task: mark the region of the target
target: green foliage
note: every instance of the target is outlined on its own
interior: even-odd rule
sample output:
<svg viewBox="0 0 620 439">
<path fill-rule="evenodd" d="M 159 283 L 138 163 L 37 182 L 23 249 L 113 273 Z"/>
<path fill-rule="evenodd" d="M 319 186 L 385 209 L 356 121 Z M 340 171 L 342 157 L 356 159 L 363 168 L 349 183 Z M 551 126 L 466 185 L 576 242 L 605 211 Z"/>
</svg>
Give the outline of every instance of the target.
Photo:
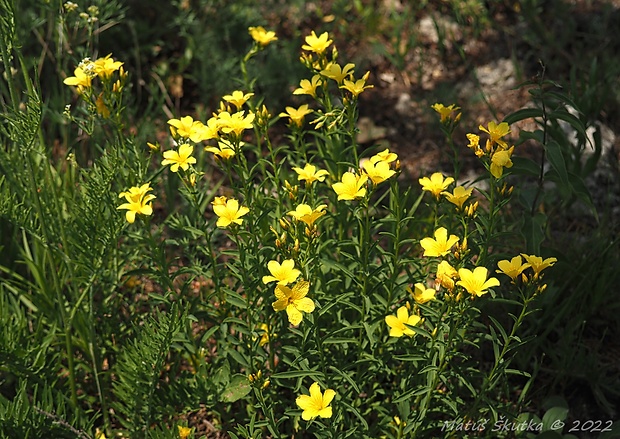
<svg viewBox="0 0 620 439">
<path fill-rule="evenodd" d="M 174 339 L 178 333 L 186 316 L 180 311 L 178 306 L 173 306 L 167 313 L 159 312 L 144 323 L 141 327 L 136 338 L 120 348 L 120 355 L 113 372 L 118 378 L 113 382 L 112 389 L 117 400 L 114 404 L 120 423 L 131 433 L 131 437 L 142 438 L 148 437 L 147 432 L 152 423 L 160 421 L 164 414 L 160 412 L 163 403 L 158 400 L 157 391 L 159 387 L 160 376 L 164 367 Z"/>
<path fill-rule="evenodd" d="M 218 433 L 240 438 L 279 437 L 356 438 L 453 437 L 451 426 L 473 419 L 514 422 L 526 418 L 532 384 L 527 358 L 548 355 L 561 381 L 571 373 L 557 368 L 570 346 L 558 350 L 534 341 L 562 330 L 574 340 L 584 333 L 575 308 L 594 316 L 615 306 L 603 294 L 618 277 L 599 268 L 614 260 L 617 239 L 594 249 L 577 265 L 553 258 L 536 262 L 536 254 L 552 254 L 548 225 L 578 201 L 597 211 L 584 182 L 596 169 L 603 147 L 591 113 L 599 110 L 594 79 L 601 76 L 601 66 L 592 62 L 588 83 L 575 80 L 571 98 L 550 81 L 537 81 L 531 92 L 536 107 L 516 111 L 497 127 L 482 127 L 482 143 L 469 146 L 487 172 L 474 182 L 460 180 L 463 156 L 454 137 L 460 121 L 460 108 L 437 108 L 455 174 L 437 174 L 414 185 L 391 151 L 357 145 L 358 98 L 368 87 L 368 75 L 335 51 L 309 39 L 298 65 L 299 30 L 266 45 L 250 39 L 247 27 L 263 24 L 263 11 L 250 2 L 199 1 L 125 7 L 113 1 L 81 5 L 21 2 L 24 13 L 16 15 L 12 1 L 0 0 L 1 53 L 6 79 L 0 86 L 0 434 L 9 437 L 98 437 L 98 432 L 135 438 L 178 438 L 182 427 L 206 417 Z M 408 31 L 428 6 L 427 2 L 375 14 L 377 5 L 358 1 L 333 3 L 333 11 L 316 9 L 314 14 L 345 36 L 363 23 L 365 37 L 387 32 L 374 46 L 400 69 L 405 69 L 411 52 L 418 49 L 417 34 Z M 475 19 L 474 28 L 489 26 L 480 1 L 444 4 L 461 24 Z M 609 409 L 615 389 L 604 371 L 589 378 L 598 403 Z M 508 124 L 534 118 L 539 129 L 522 134 L 513 155 Z M 536 143 L 543 155 L 539 162 L 519 157 L 521 142 Z M 327 400 L 320 411 L 303 403 L 318 387 Z M 541 423 L 567 417 L 560 405 L 549 408 Z M 313 182 L 302 176 L 307 163 L 325 172 Z M 182 110 L 182 102 L 204 102 L 191 119 Z M 263 8 L 299 8 L 305 3 L 266 2 Z M 296 99 L 309 107 L 282 108 L 296 86 Z M 454 241 L 439 252 L 441 229 Z M 442 48 L 446 44 L 440 23 L 435 21 Z M 521 225 L 515 221 L 515 212 L 527 212 Z M 236 89 L 244 103 L 225 95 Z M 342 20 L 350 14 L 360 18 L 359 24 Z M 516 238 L 519 227 L 526 241 L 522 247 Z M 570 301 L 557 299 L 564 292 L 572 292 Z M 587 300 L 577 293 L 594 288 Z M 335 63 L 349 73 L 334 74 Z M 347 177 L 358 183 L 346 191 Z M 291 266 L 278 272 L 273 263 Z"/>
</svg>

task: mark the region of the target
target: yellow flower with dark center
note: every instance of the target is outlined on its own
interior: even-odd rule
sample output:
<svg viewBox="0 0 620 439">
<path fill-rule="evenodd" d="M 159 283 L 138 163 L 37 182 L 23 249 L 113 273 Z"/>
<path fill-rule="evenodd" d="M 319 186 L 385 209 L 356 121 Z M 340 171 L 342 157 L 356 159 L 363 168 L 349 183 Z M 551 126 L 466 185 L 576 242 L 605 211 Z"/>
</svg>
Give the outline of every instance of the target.
<svg viewBox="0 0 620 439">
<path fill-rule="evenodd" d="M 317 88 L 322 84 L 322 80 L 320 75 L 314 75 L 311 80 L 305 79 L 300 80 L 300 87 L 293 91 L 293 95 L 302 95 L 306 94 L 316 98 L 316 92 Z"/>
<path fill-rule="evenodd" d="M 499 125 L 492 121 L 488 123 L 488 128 L 485 128 L 480 124 L 479 129 L 489 134 L 491 143 L 497 144 L 506 149 L 508 148 L 507 143 L 501 138 L 503 137 L 511 132 L 508 123 L 504 122 L 500 123 Z"/>
<path fill-rule="evenodd" d="M 436 294 L 436 290 L 432 288 L 428 288 L 422 283 L 416 283 L 413 290 L 409 289 L 409 291 L 412 295 L 415 301 L 416 302 L 422 304 L 426 303 L 434 299 Z"/>
<path fill-rule="evenodd" d="M 289 117 L 291 123 L 301 127 L 303 123 L 305 116 L 312 113 L 307 104 L 302 104 L 298 109 L 288 106 L 286 108 L 286 112 L 279 113 L 281 117 Z"/>
<path fill-rule="evenodd" d="M 151 194 L 146 194 L 152 190 L 149 182 L 140 186 L 131 187 L 127 192 L 121 192 L 119 195 L 119 199 L 124 197 L 127 202 L 117 207 L 117 209 L 127 209 L 126 216 L 126 220 L 130 223 L 134 223 L 136 214 L 140 214 L 150 216 L 153 212 L 150 202 L 157 197 Z"/>
<path fill-rule="evenodd" d="M 455 235 L 452 235 L 448 238 L 447 230 L 442 226 L 435 231 L 434 235 L 435 239 L 428 237 L 421 240 L 420 243 L 424 250 L 423 256 L 432 257 L 440 257 L 449 253 L 451 249 L 460 239 Z"/>
<path fill-rule="evenodd" d="M 509 149 L 499 149 L 492 154 L 491 160 L 490 171 L 492 175 L 496 178 L 500 178 L 503 174 L 503 169 L 512 167 L 513 165 L 511 160 L 511 156 L 514 148 L 514 146 Z"/>
<path fill-rule="evenodd" d="M 447 121 L 451 118 L 452 113 L 460 109 L 460 107 L 456 107 L 455 104 L 451 104 L 451 105 L 447 107 L 440 103 L 436 103 L 430 107 L 437 112 L 440 116 L 440 121 L 443 123 Z"/>
<path fill-rule="evenodd" d="M 333 389 L 326 389 L 322 395 L 319 384 L 316 382 L 310 386 L 309 395 L 301 395 L 296 398 L 296 405 L 303 410 L 302 415 L 302 419 L 308 421 L 317 417 L 327 418 L 331 418 L 332 414 L 332 408 L 330 405 L 336 393 Z"/>
<path fill-rule="evenodd" d="M 355 65 L 351 63 L 346 64 L 343 69 L 339 64 L 334 62 L 327 64 L 326 68 L 321 71 L 321 75 L 334 80 L 340 85 L 347 76 L 352 75 Z"/>
<path fill-rule="evenodd" d="M 63 82 L 64 84 L 77 87 L 78 93 L 82 93 L 85 88 L 90 88 L 92 83 L 92 79 L 95 75 L 90 72 L 85 71 L 83 68 L 78 66 L 74 70 L 74 76 L 65 78 Z"/>
<path fill-rule="evenodd" d="M 454 188 L 453 193 L 447 192 L 441 192 L 442 196 L 443 194 L 449 202 L 457 206 L 458 209 L 462 209 L 463 205 L 472 194 L 473 188 L 466 189 L 462 186 L 458 186 Z"/>
<path fill-rule="evenodd" d="M 190 165 L 196 163 L 196 159 L 190 155 L 193 153 L 193 146 L 189 144 L 182 144 L 179 148 L 178 152 L 173 150 L 163 152 L 164 159 L 162 162 L 163 166 L 167 165 L 171 165 L 169 169 L 173 172 L 178 172 L 179 168 L 185 171 L 189 168 Z"/>
<path fill-rule="evenodd" d="M 382 161 L 377 162 L 374 164 L 369 161 L 365 161 L 362 166 L 364 173 L 370 178 L 372 182 L 376 185 L 386 180 L 394 175 L 395 171 L 390 169 L 389 163 Z"/>
<path fill-rule="evenodd" d="M 447 187 L 455 180 L 451 177 L 444 178 L 443 173 L 437 172 L 432 174 L 430 178 L 428 177 L 424 177 L 419 179 L 419 183 L 421 184 L 423 190 L 431 192 L 435 197 L 437 199 L 439 199 L 441 192 L 447 189 Z"/>
<path fill-rule="evenodd" d="M 236 106 L 237 110 L 241 110 L 242 106 L 255 94 L 253 93 L 245 93 L 241 91 L 237 90 L 231 93 L 233 94 L 223 96 L 223 99 L 227 102 L 229 102 Z"/>
<path fill-rule="evenodd" d="M 315 181 L 323 182 L 328 174 L 329 175 L 328 171 L 316 168 L 315 166 L 310 164 L 305 164 L 304 168 L 294 167 L 293 169 L 298 175 L 298 180 L 305 180 L 307 185 L 311 184 Z"/>
<path fill-rule="evenodd" d="M 353 200 L 359 198 L 363 198 L 366 194 L 366 189 L 364 186 L 368 179 L 368 175 L 357 175 L 351 172 L 344 173 L 340 182 L 334 183 L 332 187 L 338 196 L 338 200 Z"/>
<path fill-rule="evenodd" d="M 241 111 L 231 114 L 225 111 L 218 114 L 218 126 L 221 132 L 227 134 L 233 133 L 237 136 L 241 136 L 244 130 L 253 128 L 253 122 L 255 118 L 255 114 L 249 113 L 246 117 L 244 111 Z"/>
<path fill-rule="evenodd" d="M 243 221 L 242 216 L 246 215 L 249 211 L 248 207 L 240 206 L 238 201 L 235 199 L 228 199 L 225 204 L 221 204 L 221 199 L 216 201 L 212 202 L 214 212 L 218 217 L 216 225 L 221 228 L 225 228 L 232 224 L 242 225 Z"/>
<path fill-rule="evenodd" d="M 310 206 L 306 204 L 299 204 L 294 211 L 289 211 L 287 215 L 293 216 L 296 220 L 301 221 L 308 225 L 308 226 L 312 226 L 316 220 L 326 214 L 325 210 L 327 205 L 323 204 L 314 209 Z"/>
<path fill-rule="evenodd" d="M 100 58 L 94 61 L 94 71 L 100 78 L 105 79 L 109 78 L 111 75 L 123 65 L 124 62 L 116 61 L 112 58 L 110 54 L 103 58 Z"/>
<path fill-rule="evenodd" d="M 381 152 L 374 155 L 369 159 L 371 163 L 375 164 L 376 163 L 382 161 L 382 162 L 391 163 L 397 160 L 398 158 L 397 154 L 391 152 L 386 148 L 385 150 Z"/>
<path fill-rule="evenodd" d="M 257 44 L 264 47 L 272 42 L 277 40 L 276 33 L 273 31 L 267 31 L 261 26 L 254 27 L 249 27 L 248 30 L 250 35 Z"/>
<path fill-rule="evenodd" d="M 411 336 L 415 336 L 415 331 L 407 327 L 406 325 L 415 326 L 419 324 L 422 320 L 420 316 L 415 314 L 409 315 L 407 307 L 403 306 L 397 310 L 396 315 L 389 315 L 385 317 L 385 322 L 390 328 L 389 335 L 393 337 L 401 337 L 404 335 Z"/>
<path fill-rule="evenodd" d="M 538 276 L 542 270 L 552 266 L 557 262 L 557 258 L 553 257 L 548 258 L 543 260 L 542 257 L 537 256 L 533 255 L 528 255 L 522 254 L 522 255 L 530 266 L 534 272 L 535 276 Z"/>
<path fill-rule="evenodd" d="M 302 45 L 302 49 L 316 53 L 321 54 L 332 44 L 333 40 L 329 39 L 329 35 L 326 31 L 318 37 L 313 30 L 310 35 L 305 38 L 306 45 Z"/>
<path fill-rule="evenodd" d="M 206 152 L 210 152 L 222 159 L 227 160 L 231 158 L 235 155 L 235 151 L 232 147 L 229 142 L 221 140 L 223 141 L 218 141 L 218 147 L 205 147 L 204 149 Z M 240 146 L 242 146 L 244 142 L 240 142 Z"/>
<path fill-rule="evenodd" d="M 462 267 L 458 272 L 460 279 L 457 283 L 457 285 L 463 286 L 471 295 L 479 297 L 487 293 L 488 288 L 501 285 L 500 284 L 499 280 L 493 277 L 488 279 L 488 270 L 484 267 L 477 267 L 472 271 Z"/>
<path fill-rule="evenodd" d="M 367 72 L 362 78 L 355 81 L 355 82 L 351 80 L 345 79 L 340 87 L 347 90 L 352 93 L 353 97 L 358 97 L 364 90 L 375 87 L 372 85 L 366 85 L 366 82 L 369 76 L 370 72 Z"/>
<path fill-rule="evenodd" d="M 454 289 L 455 284 L 454 279 L 458 277 L 458 272 L 446 261 L 444 260 L 439 263 L 437 267 L 436 280 L 440 285 L 450 291 Z"/>
<path fill-rule="evenodd" d="M 495 271 L 498 273 L 502 273 L 510 277 L 514 281 L 526 268 L 530 267 L 530 263 L 523 263 L 522 257 L 520 255 L 512 258 L 510 261 L 506 260 L 502 260 L 498 262 L 498 267 L 500 269 Z"/>
<path fill-rule="evenodd" d="M 287 285 L 295 281 L 301 273 L 300 270 L 294 268 L 295 264 L 293 259 L 286 259 L 281 264 L 275 260 L 269 261 L 267 267 L 271 274 L 270 276 L 263 276 L 262 281 L 266 284 L 276 281 L 280 285 Z"/>
<path fill-rule="evenodd" d="M 290 323 L 295 326 L 299 325 L 303 319 L 303 313 L 312 313 L 315 308 L 314 302 L 306 296 L 309 290 L 310 283 L 301 279 L 293 288 L 280 284 L 276 285 L 275 291 L 276 301 L 272 303 L 273 309 L 277 312 L 285 310 Z"/>
</svg>

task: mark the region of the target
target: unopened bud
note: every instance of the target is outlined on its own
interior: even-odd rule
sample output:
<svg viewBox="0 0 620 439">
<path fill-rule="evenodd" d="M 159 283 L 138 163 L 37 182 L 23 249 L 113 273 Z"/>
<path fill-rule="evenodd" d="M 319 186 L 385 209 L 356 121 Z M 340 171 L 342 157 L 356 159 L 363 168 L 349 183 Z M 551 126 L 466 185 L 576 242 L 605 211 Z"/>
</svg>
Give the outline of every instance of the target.
<svg viewBox="0 0 620 439">
<path fill-rule="evenodd" d="M 268 388 L 270 384 L 270 380 L 266 379 L 262 385 L 262 388 L 263 390 Z"/>
</svg>

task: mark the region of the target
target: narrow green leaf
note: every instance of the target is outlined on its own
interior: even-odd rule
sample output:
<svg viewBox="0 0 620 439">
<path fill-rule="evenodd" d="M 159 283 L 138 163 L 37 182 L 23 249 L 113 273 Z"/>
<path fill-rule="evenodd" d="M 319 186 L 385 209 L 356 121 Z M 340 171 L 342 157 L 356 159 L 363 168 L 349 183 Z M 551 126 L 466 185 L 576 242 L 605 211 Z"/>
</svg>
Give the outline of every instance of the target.
<svg viewBox="0 0 620 439">
<path fill-rule="evenodd" d="M 542 109 L 538 108 L 525 108 L 514 112 L 505 117 L 503 121 L 511 125 L 519 121 L 532 118 L 538 118 L 543 117 L 543 113 Z"/>
</svg>

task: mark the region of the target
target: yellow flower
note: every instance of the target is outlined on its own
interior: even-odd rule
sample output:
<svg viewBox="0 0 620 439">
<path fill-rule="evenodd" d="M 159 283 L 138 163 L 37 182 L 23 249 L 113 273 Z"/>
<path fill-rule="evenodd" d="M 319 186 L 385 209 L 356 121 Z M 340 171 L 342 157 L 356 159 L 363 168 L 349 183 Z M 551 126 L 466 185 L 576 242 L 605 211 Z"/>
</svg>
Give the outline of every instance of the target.
<svg viewBox="0 0 620 439">
<path fill-rule="evenodd" d="M 105 119 L 109 118 L 110 114 L 110 111 L 106 105 L 104 100 L 103 93 L 102 91 L 98 96 L 95 103 L 97 113 L 103 117 Z"/>
<path fill-rule="evenodd" d="M 414 331 L 405 325 L 415 326 L 422 321 L 420 316 L 413 314 L 410 317 L 406 306 L 402 306 L 397 311 L 396 315 L 389 315 L 385 317 L 385 322 L 390 328 L 389 335 L 393 337 L 400 337 L 404 335 L 411 336 L 415 335 L 415 331 Z"/>
<path fill-rule="evenodd" d="M 214 206 L 226 206 L 227 200 L 228 199 L 224 196 L 217 196 L 219 197 L 214 197 L 214 199 L 211 204 Z"/>
<path fill-rule="evenodd" d="M 302 104 L 298 109 L 288 106 L 286 108 L 286 112 L 279 113 L 281 117 L 289 117 L 290 121 L 294 124 L 300 127 L 302 126 L 305 116 L 312 113 L 307 104 Z"/>
<path fill-rule="evenodd" d="M 426 303 L 435 298 L 436 290 L 432 288 L 428 288 L 422 283 L 416 283 L 413 290 L 409 289 L 409 291 L 413 296 L 415 302 L 422 304 Z"/>
<path fill-rule="evenodd" d="M 189 168 L 190 164 L 196 163 L 196 159 L 194 157 L 190 157 L 193 151 L 193 146 L 189 144 L 183 144 L 179 146 L 179 150 L 178 152 L 171 150 L 163 152 L 164 159 L 162 162 L 163 166 L 167 165 L 171 165 L 170 170 L 173 172 L 178 172 L 179 167 L 185 171 Z"/>
<path fill-rule="evenodd" d="M 203 149 L 207 152 L 210 152 L 222 159 L 227 160 L 235 155 L 235 151 L 232 147 L 229 142 L 221 140 L 223 141 L 218 141 L 218 147 L 206 147 Z M 242 146 L 243 142 L 240 142 L 240 146 Z"/>
<path fill-rule="evenodd" d="M 447 230 L 443 227 L 439 227 L 434 234 L 435 239 L 428 237 L 421 240 L 420 243 L 424 250 L 423 256 L 438 257 L 448 254 L 453 245 L 457 243 L 460 239 L 455 235 L 451 235 L 448 239 Z"/>
<path fill-rule="evenodd" d="M 192 140 L 194 142 L 198 142 L 204 140 L 204 124 L 199 121 L 194 121 L 191 116 L 186 116 L 179 119 L 171 119 L 167 122 L 170 126 L 170 131 L 174 137 L 178 136 L 184 138 Z"/>
<path fill-rule="evenodd" d="M 437 172 L 432 174 L 430 178 L 428 177 L 424 177 L 419 179 L 419 183 L 421 184 L 423 190 L 431 192 L 438 200 L 441 192 L 447 189 L 447 187 L 455 180 L 451 177 L 446 178 L 439 172 Z"/>
<path fill-rule="evenodd" d="M 292 92 L 295 95 L 302 95 L 306 94 L 316 98 L 316 91 L 317 87 L 321 85 L 322 80 L 320 75 L 314 75 L 310 80 L 306 79 L 302 79 L 300 83 L 300 87 Z"/>
<path fill-rule="evenodd" d="M 312 226 L 316 220 L 325 215 L 326 204 L 320 205 L 315 209 L 312 209 L 309 205 L 305 204 L 299 204 L 294 211 L 289 211 L 288 214 L 292 216 L 297 220 L 303 222 L 309 226 Z"/>
<path fill-rule="evenodd" d="M 136 186 L 132 187 L 126 192 L 121 192 L 119 195 L 119 199 L 124 197 L 127 202 L 117 207 L 117 209 L 127 209 L 126 216 L 126 220 L 130 223 L 134 223 L 136 214 L 151 215 L 153 212 L 150 202 L 157 197 L 151 194 L 147 194 L 147 192 L 151 191 L 150 183 L 146 183 L 141 186 Z"/>
<path fill-rule="evenodd" d="M 245 94 L 241 91 L 237 90 L 231 93 L 233 94 L 223 96 L 223 98 L 226 102 L 230 102 L 236 106 L 237 110 L 240 110 L 243 105 L 255 94 L 253 93 L 249 93 Z"/>
<path fill-rule="evenodd" d="M 473 188 L 466 189 L 462 186 L 458 186 L 454 188 L 453 193 L 447 192 L 441 192 L 446 198 L 449 202 L 455 205 L 461 210 L 464 203 L 472 194 Z"/>
<path fill-rule="evenodd" d="M 278 285 L 287 285 L 295 281 L 301 273 L 300 270 L 294 268 L 295 264 L 293 259 L 284 260 L 281 264 L 274 260 L 269 261 L 267 267 L 271 274 L 270 276 L 263 276 L 262 281 L 266 284 L 277 280 Z"/>
<path fill-rule="evenodd" d="M 331 418 L 332 414 L 332 408 L 330 405 L 337 392 L 331 389 L 326 389 L 323 395 L 321 392 L 319 384 L 316 382 L 310 386 L 309 395 L 301 395 L 296 398 L 296 403 L 299 408 L 303 410 L 302 415 L 302 419 L 308 421 L 316 417 Z"/>
<path fill-rule="evenodd" d="M 327 65 L 325 69 L 320 72 L 322 76 L 335 80 L 338 84 L 342 84 L 343 81 L 347 76 L 352 75 L 355 64 L 351 63 L 346 64 L 344 68 L 341 68 L 339 64 L 332 62 Z"/>
<path fill-rule="evenodd" d="M 505 141 L 504 142 L 501 138 L 511 132 L 508 123 L 504 122 L 500 123 L 499 125 L 492 121 L 488 123 L 488 129 L 484 127 L 480 124 L 479 129 L 489 134 L 491 143 L 499 144 L 502 148 L 507 149 L 508 147 Z"/>
<path fill-rule="evenodd" d="M 118 70 L 123 64 L 124 62 L 116 61 L 111 57 L 111 53 L 105 57 L 97 59 L 94 63 L 94 71 L 100 78 L 105 79 L 110 77 L 114 71 Z"/>
<path fill-rule="evenodd" d="M 328 171 L 320 169 L 318 171 L 315 166 L 310 164 L 305 164 L 304 168 L 294 167 L 293 169 L 298 175 L 298 180 L 305 180 L 307 185 L 311 184 L 315 181 L 323 182 L 328 174 L 329 175 Z"/>
<path fill-rule="evenodd" d="M 321 54 L 331 45 L 333 41 L 329 39 L 329 35 L 326 31 L 318 37 L 313 30 L 310 35 L 305 38 L 306 45 L 302 45 L 302 49 L 316 53 Z"/>
<path fill-rule="evenodd" d="M 366 188 L 363 187 L 368 179 L 368 175 L 362 175 L 358 176 L 351 172 L 344 173 L 340 182 L 335 183 L 332 187 L 338 196 L 338 200 L 353 200 L 357 198 L 363 198 L 366 194 Z"/>
<path fill-rule="evenodd" d="M 478 135 L 469 133 L 466 135 L 470 143 L 468 144 L 468 148 L 472 149 L 477 157 L 481 157 L 484 155 L 484 151 L 482 149 L 479 145 L 480 138 Z"/>
<path fill-rule="evenodd" d="M 218 227 L 225 228 L 234 223 L 235 224 L 241 225 L 243 221 L 242 216 L 246 215 L 249 211 L 248 207 L 239 206 L 237 199 L 230 199 L 226 200 L 226 204 L 221 204 L 220 199 L 212 201 L 214 213 L 219 217 L 216 224 Z"/>
<path fill-rule="evenodd" d="M 443 123 L 450 119 L 453 112 L 459 110 L 460 108 L 461 107 L 456 107 L 455 104 L 451 104 L 450 106 L 446 107 L 442 104 L 438 103 L 436 103 L 430 107 L 437 112 L 440 116 L 440 121 Z"/>
<path fill-rule="evenodd" d="M 514 256 L 510 261 L 506 260 L 502 260 L 498 262 L 498 267 L 500 269 L 495 271 L 498 273 L 502 273 L 510 277 L 514 281 L 526 268 L 530 267 L 530 263 L 523 263 L 521 256 Z"/>
<path fill-rule="evenodd" d="M 302 312 L 311 313 L 315 310 L 315 305 L 312 299 L 306 297 L 309 290 L 309 282 L 301 280 L 292 288 L 280 284 L 276 285 L 275 291 L 276 301 L 272 303 L 273 309 L 277 312 L 286 310 L 288 319 L 291 324 L 295 326 L 299 325 L 303 319 Z"/>
<path fill-rule="evenodd" d="M 198 133 L 199 140 L 195 140 L 198 141 L 213 139 L 219 139 L 219 134 L 220 124 L 219 119 L 216 115 L 207 120 L 207 124 L 202 124 L 198 127 L 199 135 Z"/>
<path fill-rule="evenodd" d="M 74 70 L 74 76 L 65 78 L 63 82 L 64 84 L 77 87 L 78 93 L 82 93 L 85 88 L 91 88 L 92 79 L 94 75 L 89 72 L 85 71 L 83 68 L 78 66 Z"/>
<path fill-rule="evenodd" d="M 263 346 L 269 343 L 270 338 L 268 325 L 264 323 L 261 323 L 258 327 L 258 329 L 263 331 L 259 342 L 259 346 Z"/>
<path fill-rule="evenodd" d="M 189 436 L 192 430 L 192 428 L 190 428 L 182 426 L 179 425 L 178 428 L 179 438 L 182 439 L 187 439 Z"/>
<path fill-rule="evenodd" d="M 266 31 L 261 25 L 256 27 L 249 27 L 248 29 L 251 36 L 260 46 L 264 47 L 274 41 L 278 39 L 274 31 Z"/>
<path fill-rule="evenodd" d="M 226 134 L 234 133 L 236 136 L 240 136 L 244 130 L 253 128 L 253 122 L 255 118 L 255 114 L 251 113 L 244 117 L 245 112 L 241 111 L 231 114 L 225 110 L 218 115 L 218 126 L 221 131 Z"/>
<path fill-rule="evenodd" d="M 345 79 L 340 87 L 347 90 L 352 93 L 353 97 L 358 97 L 364 90 L 375 87 L 372 85 L 366 85 L 366 82 L 369 76 L 370 72 L 368 72 L 361 78 L 354 82 L 350 80 Z"/>
<path fill-rule="evenodd" d="M 385 150 L 372 156 L 369 160 L 370 160 L 370 162 L 374 164 L 381 161 L 382 162 L 391 163 L 397 160 L 398 157 L 397 154 L 390 152 L 389 149 L 385 149 Z"/>
<path fill-rule="evenodd" d="M 374 164 L 369 161 L 365 161 L 362 166 L 365 173 L 370 179 L 376 185 L 386 180 L 394 175 L 395 171 L 390 169 L 389 163 L 382 161 L 377 162 Z"/>
<path fill-rule="evenodd" d="M 439 263 L 437 267 L 436 280 L 440 285 L 450 291 L 454 289 L 455 284 L 454 279 L 458 277 L 458 272 L 446 261 L 444 260 Z"/>
<path fill-rule="evenodd" d="M 461 280 L 457 281 L 457 285 L 463 286 L 469 293 L 475 296 L 481 296 L 487 293 L 487 289 L 495 286 L 499 286 L 501 282 L 496 278 L 491 278 L 487 279 L 488 271 L 485 267 L 476 267 L 472 272 L 471 270 L 464 268 L 459 269 L 458 273 Z"/>
<path fill-rule="evenodd" d="M 97 428 L 95 432 L 95 439 L 107 439 L 105 433 Z M 77 8 L 77 5 L 76 6 Z"/>
<path fill-rule="evenodd" d="M 513 153 L 514 146 L 509 149 L 499 149 L 492 155 L 491 160 L 490 171 L 492 175 L 496 178 L 500 178 L 503 174 L 503 167 L 509 168 L 513 166 L 511 159 L 512 151 Z"/>
<path fill-rule="evenodd" d="M 533 255 L 528 255 L 522 254 L 522 255 L 533 270 L 536 276 L 538 276 L 542 270 L 554 265 L 558 258 L 552 257 L 543 260 L 541 257 Z"/>
</svg>

